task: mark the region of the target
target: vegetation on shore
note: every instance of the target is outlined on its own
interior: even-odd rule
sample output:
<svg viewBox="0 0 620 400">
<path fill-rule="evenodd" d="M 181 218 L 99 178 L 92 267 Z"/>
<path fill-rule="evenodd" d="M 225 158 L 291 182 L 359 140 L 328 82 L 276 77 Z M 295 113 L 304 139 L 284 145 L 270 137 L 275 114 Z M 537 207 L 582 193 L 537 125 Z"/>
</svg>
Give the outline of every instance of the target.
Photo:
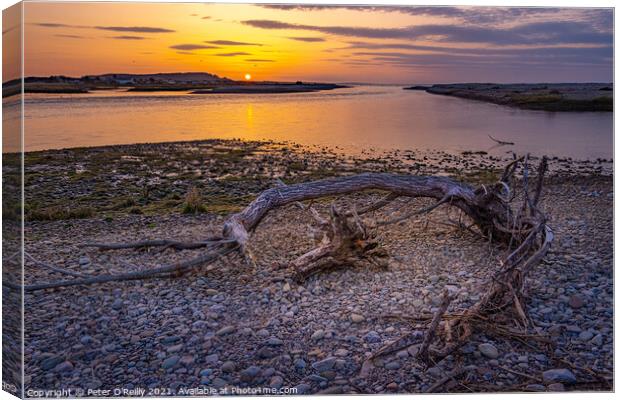
<svg viewBox="0 0 620 400">
<path fill-rule="evenodd" d="M 481 152 L 468 151 L 459 155 L 437 152 L 394 151 L 379 155 L 363 156 L 344 155 L 325 148 L 308 148 L 288 143 L 260 142 L 248 142 L 233 140 L 208 140 L 202 141 L 80 148 L 25 153 L 26 221 L 62 220 L 92 217 L 110 219 L 129 214 L 158 215 L 170 213 L 209 213 L 222 215 L 237 211 L 249 203 L 257 194 L 281 181 L 288 184 L 364 172 L 385 172 L 450 176 L 458 180 L 478 184 L 494 183 L 506 159 Z M 551 160 L 552 171 L 556 174 L 600 174 L 610 168 L 611 160 L 600 160 L 582 163 L 556 158 Z M 6 168 L 10 167 L 11 155 L 5 155 Z M 5 213 L 10 213 L 13 208 L 5 207 Z"/>
</svg>

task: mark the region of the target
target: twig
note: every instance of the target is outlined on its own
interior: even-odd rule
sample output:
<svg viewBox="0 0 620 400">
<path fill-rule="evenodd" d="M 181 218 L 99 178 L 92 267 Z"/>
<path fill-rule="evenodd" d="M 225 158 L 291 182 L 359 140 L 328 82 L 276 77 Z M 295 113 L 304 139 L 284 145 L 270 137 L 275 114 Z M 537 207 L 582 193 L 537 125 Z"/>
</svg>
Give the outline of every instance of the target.
<svg viewBox="0 0 620 400">
<path fill-rule="evenodd" d="M 31 255 L 27 252 L 24 251 L 24 256 L 32 261 L 37 265 L 42 267 L 47 268 L 53 271 L 64 274 L 76 277 L 84 277 L 89 276 L 80 273 L 68 270 L 40 261 L 36 259 Z"/>
<path fill-rule="evenodd" d="M 430 345 L 436 334 L 437 329 L 443 315 L 446 311 L 452 299 L 449 295 L 447 289 L 443 295 L 442 303 L 436 313 L 435 313 L 427 331 L 417 356 L 420 360 L 427 364 L 429 364 L 430 359 L 429 354 L 429 349 Z"/>
<path fill-rule="evenodd" d="M 503 141 L 496 139 L 489 134 L 488 137 L 495 142 L 500 145 L 514 145 L 514 143 L 512 142 Z"/>
<path fill-rule="evenodd" d="M 207 253 L 195 258 L 180 263 L 172 264 L 149 270 L 131 272 L 113 275 L 101 275 L 88 278 L 27 285 L 23 286 L 24 291 L 32 291 L 72 286 L 89 285 L 121 281 L 136 280 L 157 277 L 167 274 L 176 273 L 180 274 L 188 270 L 214 261 L 228 254 L 237 249 L 237 244 L 225 243 L 222 250 Z M 17 289 L 21 286 L 5 280 L 2 285 Z"/>
</svg>

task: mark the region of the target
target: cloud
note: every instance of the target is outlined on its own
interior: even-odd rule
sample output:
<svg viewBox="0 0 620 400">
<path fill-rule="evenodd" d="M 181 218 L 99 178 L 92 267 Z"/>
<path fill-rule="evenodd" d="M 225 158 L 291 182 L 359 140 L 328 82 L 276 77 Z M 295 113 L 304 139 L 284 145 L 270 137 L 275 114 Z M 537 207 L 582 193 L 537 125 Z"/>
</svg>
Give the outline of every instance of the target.
<svg viewBox="0 0 620 400">
<path fill-rule="evenodd" d="M 192 50 L 209 49 L 218 49 L 221 47 L 215 46 L 206 45 L 194 44 L 180 44 L 176 45 L 168 46 L 172 49 L 186 51 Z"/>
<path fill-rule="evenodd" d="M 200 19 L 210 19 L 213 17 L 209 16 L 204 16 Z"/>
<path fill-rule="evenodd" d="M 608 48 L 587 48 L 580 52 L 571 49 L 567 51 L 561 48 L 543 48 L 538 51 L 521 51 L 524 49 L 516 49 L 497 52 L 493 54 L 452 54 L 448 53 L 442 54 L 415 54 L 395 51 L 389 52 L 370 51 L 353 53 L 353 57 L 370 57 L 370 60 L 403 67 L 454 67 L 458 66 L 473 67 L 478 67 L 482 66 L 494 68 L 507 67 L 523 67 L 534 66 L 551 68 L 584 65 L 602 67 L 611 66 L 611 57 L 614 49 Z"/>
<path fill-rule="evenodd" d="M 216 40 L 214 41 L 205 41 L 205 43 L 216 44 L 214 45 L 233 46 L 262 46 L 264 45 L 258 43 L 242 42 L 227 40 Z"/>
<path fill-rule="evenodd" d="M 113 39 L 126 40 L 143 40 L 148 39 L 148 38 L 140 36 L 134 36 L 124 35 L 120 35 L 122 36 L 117 36 L 109 37 Z"/>
<path fill-rule="evenodd" d="M 272 20 L 245 20 L 243 24 L 261 29 L 314 31 L 338 36 L 381 39 L 434 40 L 440 42 L 471 43 L 481 43 L 501 45 L 568 44 L 578 43 L 587 44 L 608 44 L 612 42 L 613 33 L 609 32 L 603 32 L 593 29 L 591 25 L 583 22 L 559 21 L 538 22 L 519 25 L 511 28 L 502 28 L 440 24 L 432 25 L 418 25 L 399 28 L 386 28 L 323 26 L 296 24 Z"/>
<path fill-rule="evenodd" d="M 86 37 L 78 35 L 64 34 L 57 34 L 53 36 L 65 38 L 78 39 L 83 39 Z"/>
<path fill-rule="evenodd" d="M 225 57 L 231 57 L 243 55 L 251 55 L 250 53 L 244 52 L 232 52 L 228 53 L 222 53 L 216 54 L 216 56 Z"/>
<path fill-rule="evenodd" d="M 130 27 L 116 26 L 95 26 L 94 29 L 110 31 L 123 32 L 149 33 L 171 33 L 176 31 L 164 28 L 154 27 L 134 26 Z"/>
<path fill-rule="evenodd" d="M 265 59 L 245 59 L 246 62 L 259 62 L 257 63 L 264 62 L 275 62 L 275 60 Z"/>
<path fill-rule="evenodd" d="M 70 25 L 59 23 L 33 23 L 33 25 L 50 28 L 72 28 L 77 27 L 79 26 Z"/>
<path fill-rule="evenodd" d="M 365 6 L 331 5 L 267 5 L 256 5 L 265 8 L 289 11 L 317 11 L 341 9 L 363 12 L 386 13 L 398 13 L 416 16 L 426 16 L 451 19 L 470 24 L 504 24 L 519 21 L 547 18 L 555 18 L 559 20 L 582 18 L 593 23 L 605 22 L 610 29 L 612 25 L 612 15 L 611 8 L 586 9 L 554 7 L 530 7 L 466 6 L 462 7 L 450 6 Z"/>
<path fill-rule="evenodd" d="M 153 33 L 171 33 L 176 31 L 164 28 L 156 27 L 132 26 L 127 27 L 123 26 L 93 26 L 73 25 L 61 23 L 47 22 L 39 22 L 37 23 L 32 23 L 32 25 L 48 28 L 68 28 L 91 29 L 110 31 L 121 32 Z"/>
<path fill-rule="evenodd" d="M 316 37 L 288 37 L 289 39 L 298 41 L 309 42 L 324 42 L 325 40 L 324 38 Z"/>
</svg>

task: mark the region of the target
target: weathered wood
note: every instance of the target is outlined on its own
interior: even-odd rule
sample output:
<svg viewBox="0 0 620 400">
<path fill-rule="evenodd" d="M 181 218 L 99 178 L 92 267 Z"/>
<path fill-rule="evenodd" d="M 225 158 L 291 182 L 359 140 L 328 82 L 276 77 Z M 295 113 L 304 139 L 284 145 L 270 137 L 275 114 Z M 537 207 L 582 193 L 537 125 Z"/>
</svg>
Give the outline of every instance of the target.
<svg viewBox="0 0 620 400">
<path fill-rule="evenodd" d="M 366 173 L 351 176 L 347 176 L 272 188 L 263 192 L 241 212 L 230 217 L 224 225 L 223 235 L 238 242 L 244 248 L 249 240 L 249 232 L 253 231 L 268 212 L 291 203 L 332 196 L 342 195 L 367 190 L 381 190 L 391 193 L 391 197 L 398 196 L 416 198 L 431 198 L 443 202 L 450 201 L 451 205 L 460 209 L 476 223 L 483 234 L 499 239 L 507 237 L 506 233 L 496 228 L 493 220 L 505 221 L 511 217 L 512 211 L 494 192 L 475 189 L 469 185 L 445 177 L 402 175 L 383 173 Z"/>
</svg>

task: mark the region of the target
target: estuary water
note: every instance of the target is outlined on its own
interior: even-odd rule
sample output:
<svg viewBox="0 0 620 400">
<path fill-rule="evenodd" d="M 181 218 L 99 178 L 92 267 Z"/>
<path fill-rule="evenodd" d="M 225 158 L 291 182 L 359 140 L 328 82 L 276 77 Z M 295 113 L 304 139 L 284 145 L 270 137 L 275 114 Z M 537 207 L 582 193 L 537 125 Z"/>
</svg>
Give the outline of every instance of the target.
<svg viewBox="0 0 620 400">
<path fill-rule="evenodd" d="M 329 146 L 352 152 L 375 149 L 439 150 L 454 152 L 469 150 L 504 153 L 508 150 L 580 159 L 613 158 L 613 113 L 565 113 L 521 110 L 482 102 L 404 90 L 400 87 L 386 86 L 357 86 L 350 88 L 311 93 L 279 94 L 229 94 L 195 95 L 183 92 L 127 92 L 123 90 L 99 91 L 87 94 L 26 94 L 24 108 L 25 147 L 27 151 L 76 147 L 218 138 L 287 141 L 308 145 Z M 514 142 L 515 146 L 495 148 L 489 135 L 503 141 Z M 10 101 L 5 100 L 5 106 L 12 108 Z"/>
</svg>

